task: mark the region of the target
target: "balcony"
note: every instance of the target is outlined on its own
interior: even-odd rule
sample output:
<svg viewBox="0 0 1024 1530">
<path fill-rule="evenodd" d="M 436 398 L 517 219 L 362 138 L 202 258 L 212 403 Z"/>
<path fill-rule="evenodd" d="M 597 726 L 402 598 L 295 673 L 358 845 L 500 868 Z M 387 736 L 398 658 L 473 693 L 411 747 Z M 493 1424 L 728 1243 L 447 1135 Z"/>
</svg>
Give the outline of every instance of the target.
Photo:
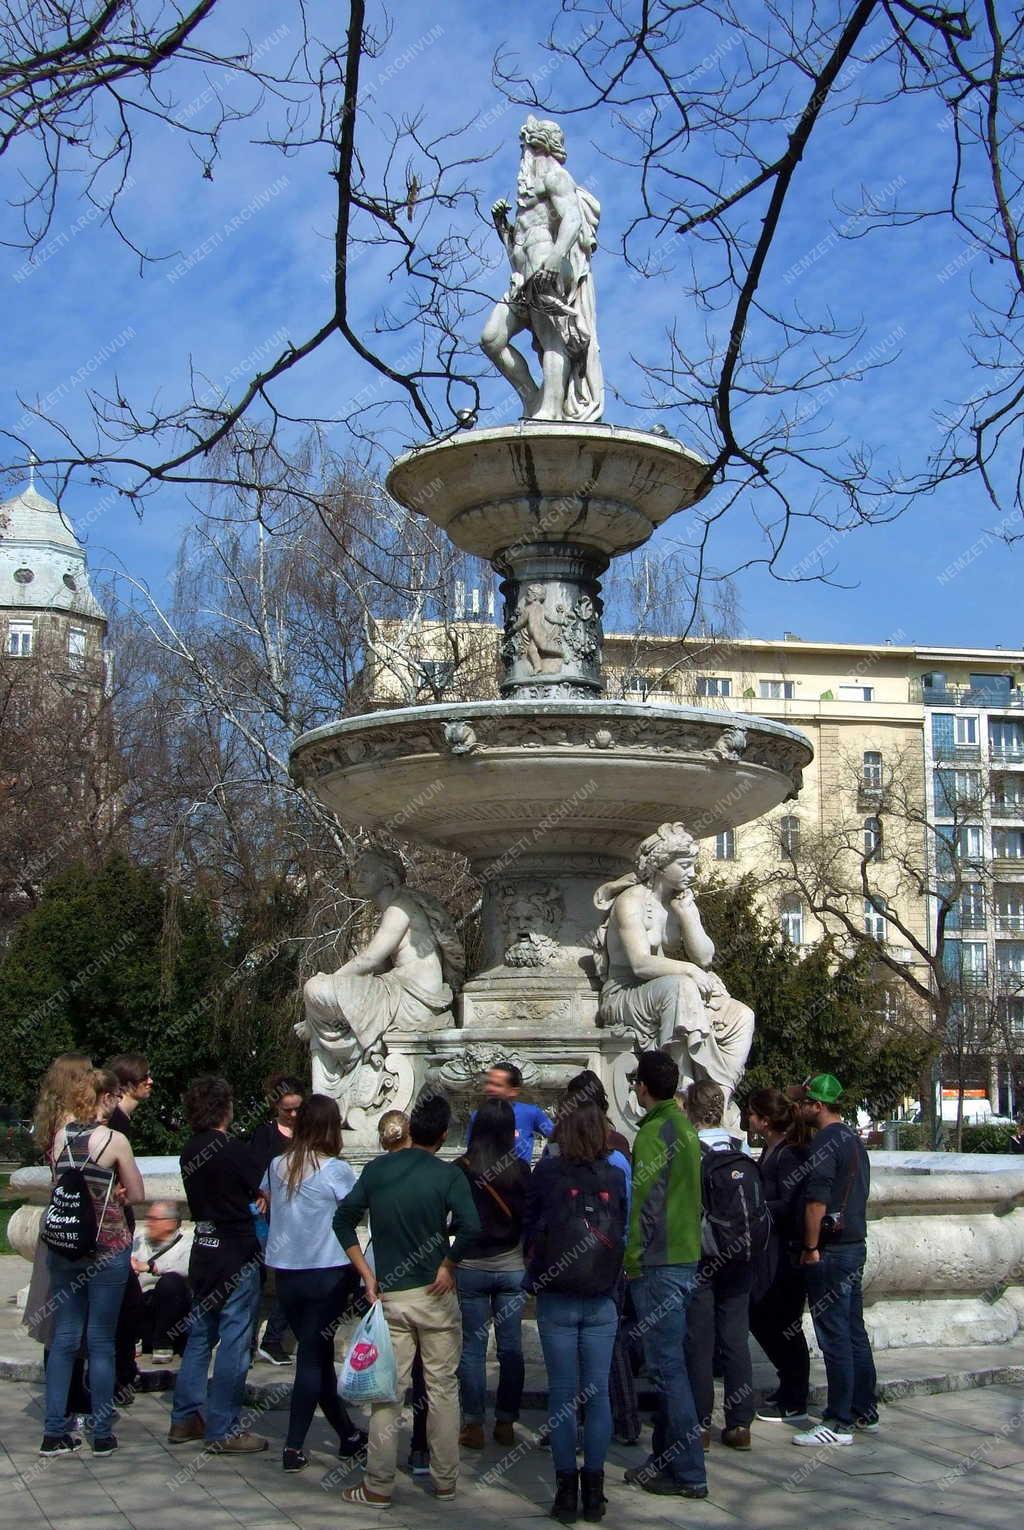
<svg viewBox="0 0 1024 1530">
<path fill-rule="evenodd" d="M 990 746 L 990 761 L 992 765 L 1002 767 L 1024 767 L 1024 741 L 1020 745 L 1012 744 L 1003 744 L 993 741 Z"/>
<path fill-rule="evenodd" d="M 1024 993 L 1024 969 L 997 967 L 995 975 L 996 992 L 1005 995 L 1016 995 Z"/>
<path fill-rule="evenodd" d="M 991 797 L 990 808 L 992 819 L 1004 819 L 1016 822 L 1024 821 L 1024 797 L 1008 797 Z"/>
<path fill-rule="evenodd" d="M 1024 709 L 1024 689 L 1013 687 L 1008 694 L 997 696 L 987 690 L 955 685 L 936 687 L 925 685 L 913 678 L 910 683 L 910 700 L 922 700 L 924 706 L 982 709 L 991 711 L 1018 710 Z"/>
<path fill-rule="evenodd" d="M 940 743 L 936 742 L 933 751 L 935 760 L 962 764 L 977 763 L 981 760 L 980 744 L 960 744 L 952 742 Z M 1024 764 L 1024 750 L 1020 756 L 1020 762 Z"/>
<path fill-rule="evenodd" d="M 997 936 L 1024 936 L 1024 912 L 1010 912 L 997 910 L 994 915 L 995 929 Z"/>
</svg>

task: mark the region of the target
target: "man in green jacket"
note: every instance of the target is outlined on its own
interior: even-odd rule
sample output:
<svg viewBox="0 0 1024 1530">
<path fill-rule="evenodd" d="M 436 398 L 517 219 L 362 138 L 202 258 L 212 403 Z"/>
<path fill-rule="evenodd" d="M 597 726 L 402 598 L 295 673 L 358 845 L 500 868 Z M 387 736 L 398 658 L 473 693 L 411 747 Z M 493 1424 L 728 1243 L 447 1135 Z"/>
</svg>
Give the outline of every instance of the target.
<svg viewBox="0 0 1024 1530">
<path fill-rule="evenodd" d="M 645 1113 L 633 1145 L 632 1207 L 625 1263 L 644 1345 L 646 1367 L 656 1386 L 658 1399 L 651 1454 L 643 1466 L 626 1471 L 626 1480 L 658 1495 L 704 1498 L 708 1493 L 700 1427 L 684 1360 L 687 1308 L 696 1283 L 701 1241 L 700 1147 L 696 1132 L 674 1099 L 679 1079 L 678 1066 L 665 1051 L 647 1051 L 639 1056 L 635 1086 L 636 1096 Z"/>
<path fill-rule="evenodd" d="M 435 1495 L 442 1500 L 454 1499 L 459 1465 L 459 1400 L 457 1373 L 462 1344 L 461 1316 L 455 1289 L 454 1269 L 469 1241 L 481 1231 L 468 1179 L 458 1168 L 435 1157 L 447 1135 L 451 1113 L 447 1099 L 436 1093 L 416 1103 L 410 1118 L 411 1147 L 387 1153 L 368 1164 L 334 1216 L 334 1232 L 362 1278 L 368 1302 L 381 1298 L 395 1354 L 398 1402 L 372 1404 L 364 1482 L 342 1493 L 346 1502 L 383 1507 L 390 1504 L 396 1472 L 399 1420 L 417 1346 L 421 1354 L 429 1403 L 427 1428 Z M 375 1268 L 372 1272 L 360 1248 L 356 1228 L 366 1213 L 370 1217 Z"/>
</svg>

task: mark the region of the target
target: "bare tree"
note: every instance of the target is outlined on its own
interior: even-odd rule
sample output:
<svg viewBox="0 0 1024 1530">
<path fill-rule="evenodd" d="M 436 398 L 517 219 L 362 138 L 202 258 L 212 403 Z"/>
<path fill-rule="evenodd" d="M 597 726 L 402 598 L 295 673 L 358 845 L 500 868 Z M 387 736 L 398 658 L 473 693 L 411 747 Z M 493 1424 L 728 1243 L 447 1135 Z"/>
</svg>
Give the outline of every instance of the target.
<svg viewBox="0 0 1024 1530">
<path fill-rule="evenodd" d="M 706 327 L 702 342 L 688 325 L 672 325 L 665 359 L 646 368 L 651 384 L 646 407 L 679 415 L 710 458 L 709 480 L 725 482 L 708 511 L 691 566 L 701 574 L 715 523 L 752 490 L 767 544 L 741 563 L 764 562 L 779 577 L 797 580 L 820 575 L 779 560 L 794 522 L 806 518 L 834 532 L 895 516 L 910 498 L 953 478 L 976 474 L 993 507 L 1021 512 L 1024 387 L 1024 273 L 1020 237 L 1022 194 L 1018 149 L 1024 73 L 1024 18 L 987 0 L 956 6 L 921 4 L 914 0 L 811 0 L 797 7 L 768 0 L 623 0 L 597 13 L 565 0 L 548 45 L 559 68 L 548 72 L 555 85 L 538 91 L 508 55 L 498 63 L 498 75 L 512 98 L 562 115 L 612 107 L 633 148 L 622 157 L 640 182 L 640 205 L 624 234 L 623 251 L 639 276 L 673 277 L 676 305 L 694 304 Z M 784 272 L 777 251 L 805 216 L 796 191 L 813 169 L 827 170 L 836 145 L 828 130 L 841 121 L 845 133 L 905 132 L 900 112 L 909 97 L 919 97 L 948 123 L 948 189 L 934 206 L 908 206 L 895 183 L 853 204 L 836 197 L 837 216 L 823 247 L 914 224 L 954 226 L 965 238 L 963 265 L 981 255 L 973 282 L 968 360 L 977 385 L 946 412 L 938 447 L 911 469 L 878 463 L 874 443 L 847 440 L 829 424 L 828 404 L 840 389 L 895 360 L 900 334 L 870 343 L 859 320 L 810 310 L 799 293 L 800 263 Z"/>
<path fill-rule="evenodd" d="M 993 875 L 979 839 L 985 796 L 981 774 L 942 767 L 936 773 L 935 801 L 927 802 L 919 753 L 911 746 L 882 755 L 867 774 L 862 759 L 842 758 L 818 833 L 801 824 L 798 836 L 786 819 L 774 824 L 780 867 L 776 880 L 782 894 L 795 892 L 830 934 L 840 937 L 847 947 L 868 952 L 887 981 L 898 1005 L 930 1033 L 958 1092 L 956 1143 L 961 1146 L 964 1090 L 983 1058 L 1001 1051 L 1012 1039 L 1000 1022 L 998 978 L 985 955 L 979 962 L 967 960 L 963 936 L 987 928 Z M 922 1081 L 922 1113 L 936 1133 L 935 1080 Z"/>
</svg>

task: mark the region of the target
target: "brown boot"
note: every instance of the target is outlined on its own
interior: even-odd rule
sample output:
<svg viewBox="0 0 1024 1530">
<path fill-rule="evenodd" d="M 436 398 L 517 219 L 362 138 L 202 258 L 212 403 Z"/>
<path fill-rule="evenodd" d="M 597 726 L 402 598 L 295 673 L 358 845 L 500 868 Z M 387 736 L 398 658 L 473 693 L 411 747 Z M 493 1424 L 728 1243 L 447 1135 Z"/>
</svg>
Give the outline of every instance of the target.
<svg viewBox="0 0 1024 1530">
<path fill-rule="evenodd" d="M 167 1438 L 169 1444 L 180 1444 L 195 1441 L 204 1441 L 204 1422 L 201 1414 L 195 1413 L 179 1423 L 171 1422 Z"/>
<path fill-rule="evenodd" d="M 493 1430 L 493 1439 L 497 1444 L 507 1447 L 515 1446 L 516 1441 L 513 1422 L 509 1421 L 496 1421 Z"/>
<path fill-rule="evenodd" d="M 720 1437 L 722 1444 L 731 1448 L 745 1451 L 751 1449 L 751 1432 L 749 1426 L 733 1426 L 722 1429 Z"/>
<path fill-rule="evenodd" d="M 267 1438 L 249 1431 L 244 1430 L 220 1440 L 209 1442 L 209 1449 L 215 1454 L 240 1454 L 261 1452 L 268 1449 L 269 1443 Z"/>
<path fill-rule="evenodd" d="M 701 1436 L 702 1450 L 706 1453 L 710 1451 L 711 1447 L 711 1430 L 704 1427 L 701 1431 Z"/>
<path fill-rule="evenodd" d="M 477 1422 L 464 1425 L 459 1436 L 459 1443 L 461 1447 L 473 1450 L 483 1450 L 485 1446 L 485 1437 L 483 1424 Z"/>
</svg>

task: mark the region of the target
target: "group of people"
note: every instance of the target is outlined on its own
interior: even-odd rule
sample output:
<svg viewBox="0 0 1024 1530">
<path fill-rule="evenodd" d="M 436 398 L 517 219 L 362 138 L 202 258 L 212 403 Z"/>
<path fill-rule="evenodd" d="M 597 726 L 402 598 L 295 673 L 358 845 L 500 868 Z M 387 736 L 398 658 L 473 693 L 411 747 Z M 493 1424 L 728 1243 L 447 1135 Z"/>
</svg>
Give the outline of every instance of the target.
<svg viewBox="0 0 1024 1530">
<path fill-rule="evenodd" d="M 131 1207 L 146 1200 L 126 1130 L 129 1089 L 144 1099 L 150 1075 L 132 1086 L 74 1054 L 55 1060 L 44 1082 L 36 1124 L 56 1176 L 67 1163 L 82 1168 L 97 1208 L 96 1248 L 77 1261 L 50 1250 L 37 1259 L 52 1323 L 46 1365 L 43 1455 L 77 1452 L 70 1387 L 83 1344 L 87 1354 L 93 1453 L 112 1452 L 119 1322 L 132 1311 L 132 1344 L 149 1343 L 156 1363 L 180 1351 L 168 1439 L 173 1446 L 199 1441 L 216 1455 L 264 1451 L 269 1442 L 246 1427 L 241 1408 L 268 1270 L 275 1282 L 271 1313 L 258 1350 L 281 1363 L 288 1329 L 295 1337 L 295 1373 L 282 1465 L 287 1473 L 307 1467 L 306 1439 L 318 1406 L 334 1432 L 341 1461 L 365 1464 L 361 1480 L 343 1489 L 344 1501 L 366 1507 L 390 1504 L 397 1474 L 399 1428 L 408 1386 L 412 1384 L 411 1470 L 429 1475 L 438 1500 L 455 1497 L 461 1451 L 486 1448 L 486 1352 L 492 1327 L 499 1361 L 492 1438 L 501 1447 L 514 1447 L 525 1374 L 521 1329 L 525 1306 L 532 1301 L 548 1379 L 547 1443 L 556 1473 L 552 1518 L 597 1522 L 605 1515 L 605 1463 L 611 1439 L 640 1443 L 635 1375 L 643 1368 L 655 1392 L 654 1428 L 646 1458 L 624 1480 L 652 1494 L 705 1498 L 715 1372 L 723 1377 L 726 1448 L 749 1450 L 753 1418 L 792 1425 L 797 1445 L 847 1445 L 857 1430 L 878 1430 L 874 1367 L 861 1309 L 869 1164 L 857 1134 L 842 1122 L 841 1086 L 827 1073 L 786 1090 L 758 1090 L 748 1100 L 749 1131 L 764 1143 L 759 1160 L 723 1127 L 724 1092 L 706 1079 L 678 1096 L 679 1070 L 668 1053 L 648 1050 L 638 1058 L 634 1088 L 642 1116 L 632 1147 L 611 1128 L 603 1084 L 588 1070 L 571 1080 L 551 1117 L 518 1098 L 523 1078 L 511 1062 L 492 1066 L 460 1156 L 442 1154 L 452 1119 L 446 1097 L 425 1091 L 408 1117 L 391 1111 L 379 1122 L 381 1152 L 357 1175 L 343 1157 L 338 1104 L 287 1079 L 276 1089 L 274 1118 L 246 1142 L 231 1134 L 234 1100 L 224 1078 L 199 1078 L 183 1099 L 190 1133 L 180 1164 L 193 1229 L 183 1232 L 176 1207 L 154 1202 L 133 1243 Z M 380 1300 L 398 1371 L 396 1400 L 371 1404 L 368 1432 L 355 1424 L 337 1390 L 334 1337 L 343 1319 Z M 827 1371 L 828 1404 L 819 1425 L 807 1417 L 809 1361 L 802 1316 L 807 1301 Z M 758 1406 L 752 1379 L 750 1333 L 778 1370 L 778 1388 Z"/>
</svg>

